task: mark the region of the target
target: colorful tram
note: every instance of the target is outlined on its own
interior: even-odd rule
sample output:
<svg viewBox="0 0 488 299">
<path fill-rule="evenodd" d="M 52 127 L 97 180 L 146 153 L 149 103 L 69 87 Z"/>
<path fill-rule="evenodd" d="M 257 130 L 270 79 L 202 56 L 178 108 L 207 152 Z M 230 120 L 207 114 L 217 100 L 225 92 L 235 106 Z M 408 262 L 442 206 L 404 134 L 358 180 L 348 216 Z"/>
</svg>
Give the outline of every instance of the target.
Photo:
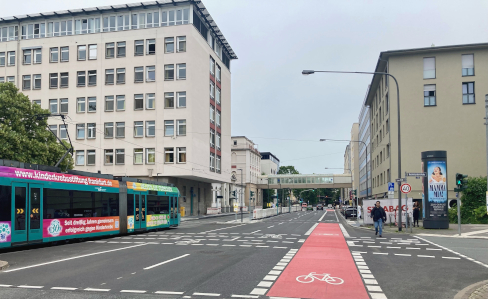
<svg viewBox="0 0 488 299">
<path fill-rule="evenodd" d="M 178 189 L 170 184 L 147 181 L 124 177 L 116 179 L 111 175 L 76 171 L 71 170 L 64 174 L 56 167 L 23 163 L 0 159 L 0 248 L 7 247 L 71 239 L 123 234 L 148 230 L 178 226 L 180 222 L 178 199 L 180 195 Z"/>
</svg>

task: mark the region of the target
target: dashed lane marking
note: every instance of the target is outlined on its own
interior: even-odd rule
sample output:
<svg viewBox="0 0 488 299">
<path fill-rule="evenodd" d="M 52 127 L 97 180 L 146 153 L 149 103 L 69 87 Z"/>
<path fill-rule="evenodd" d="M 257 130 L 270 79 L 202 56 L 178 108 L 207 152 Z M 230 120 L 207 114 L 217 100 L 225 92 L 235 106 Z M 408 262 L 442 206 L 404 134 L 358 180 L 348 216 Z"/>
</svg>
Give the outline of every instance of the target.
<svg viewBox="0 0 488 299">
<path fill-rule="evenodd" d="M 176 295 L 180 295 L 184 294 L 184 292 L 180 292 L 164 291 L 156 291 L 155 294 L 161 294 Z"/>
<path fill-rule="evenodd" d="M 40 289 L 44 287 L 42 286 L 33 286 L 25 285 L 21 285 L 17 287 L 21 288 L 25 288 Z"/>
<path fill-rule="evenodd" d="M 111 290 L 109 289 L 104 289 L 90 288 L 86 288 L 83 290 L 88 291 L 103 292 L 107 292 Z"/>
<path fill-rule="evenodd" d="M 193 295 L 198 296 L 207 296 L 216 297 L 220 296 L 220 294 L 214 293 L 200 293 L 197 292 L 193 293 Z"/>
<path fill-rule="evenodd" d="M 148 291 L 140 290 L 122 290 L 119 292 L 124 293 L 145 293 Z"/>
<path fill-rule="evenodd" d="M 57 290 L 75 290 L 78 288 L 63 287 L 53 287 L 50 289 Z"/>
</svg>

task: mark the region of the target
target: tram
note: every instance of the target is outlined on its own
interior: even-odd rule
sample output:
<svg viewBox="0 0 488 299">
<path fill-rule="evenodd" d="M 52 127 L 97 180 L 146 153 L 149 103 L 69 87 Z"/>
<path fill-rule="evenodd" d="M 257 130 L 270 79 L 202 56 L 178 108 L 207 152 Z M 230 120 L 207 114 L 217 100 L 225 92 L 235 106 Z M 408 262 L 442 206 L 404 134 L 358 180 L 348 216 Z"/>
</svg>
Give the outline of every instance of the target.
<svg viewBox="0 0 488 299">
<path fill-rule="evenodd" d="M 59 168 L 0 159 L 0 248 L 71 239 L 124 234 L 170 227 L 177 227 L 180 223 L 178 200 L 180 193 L 174 185 L 123 177 L 115 178 L 111 175 L 70 170 L 66 173 L 61 172 Z"/>
</svg>

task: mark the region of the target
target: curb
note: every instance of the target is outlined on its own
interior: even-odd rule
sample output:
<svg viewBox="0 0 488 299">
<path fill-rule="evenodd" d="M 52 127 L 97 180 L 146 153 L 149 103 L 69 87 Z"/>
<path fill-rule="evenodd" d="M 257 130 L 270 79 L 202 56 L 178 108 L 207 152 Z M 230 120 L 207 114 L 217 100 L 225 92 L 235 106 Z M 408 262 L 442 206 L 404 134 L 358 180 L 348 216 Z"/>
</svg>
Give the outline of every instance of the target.
<svg viewBox="0 0 488 299">
<path fill-rule="evenodd" d="M 4 261 L 0 261 L 0 271 L 3 270 L 4 270 L 9 267 L 9 266 L 8 262 Z"/>
<path fill-rule="evenodd" d="M 229 216 L 235 215 L 235 213 L 227 213 L 225 214 L 219 214 L 212 216 L 204 216 L 196 218 L 192 218 L 184 219 L 184 217 L 182 217 L 182 222 L 185 221 L 190 221 L 204 219 L 215 218 Z M 249 214 L 247 211 L 246 213 L 242 213 L 245 214 Z"/>
<path fill-rule="evenodd" d="M 484 280 L 486 281 L 481 281 L 477 283 L 471 285 L 465 288 L 459 292 L 455 295 L 454 299 L 468 299 L 473 292 L 477 289 L 484 284 L 488 284 L 488 280 Z"/>
</svg>

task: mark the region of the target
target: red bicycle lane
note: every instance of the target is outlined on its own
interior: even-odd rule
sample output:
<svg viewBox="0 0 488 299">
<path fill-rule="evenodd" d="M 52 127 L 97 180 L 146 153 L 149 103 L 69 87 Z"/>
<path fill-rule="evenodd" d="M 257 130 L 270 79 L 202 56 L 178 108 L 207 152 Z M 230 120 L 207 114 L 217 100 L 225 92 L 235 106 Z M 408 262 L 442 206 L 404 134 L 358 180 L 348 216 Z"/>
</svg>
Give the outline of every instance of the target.
<svg viewBox="0 0 488 299">
<path fill-rule="evenodd" d="M 346 299 L 368 299 L 370 298 L 365 288 L 361 277 L 357 269 L 339 225 L 336 223 L 320 223 L 314 230 L 268 292 L 265 296 L 278 297 L 307 298 L 319 299 L 323 298 Z"/>
</svg>

